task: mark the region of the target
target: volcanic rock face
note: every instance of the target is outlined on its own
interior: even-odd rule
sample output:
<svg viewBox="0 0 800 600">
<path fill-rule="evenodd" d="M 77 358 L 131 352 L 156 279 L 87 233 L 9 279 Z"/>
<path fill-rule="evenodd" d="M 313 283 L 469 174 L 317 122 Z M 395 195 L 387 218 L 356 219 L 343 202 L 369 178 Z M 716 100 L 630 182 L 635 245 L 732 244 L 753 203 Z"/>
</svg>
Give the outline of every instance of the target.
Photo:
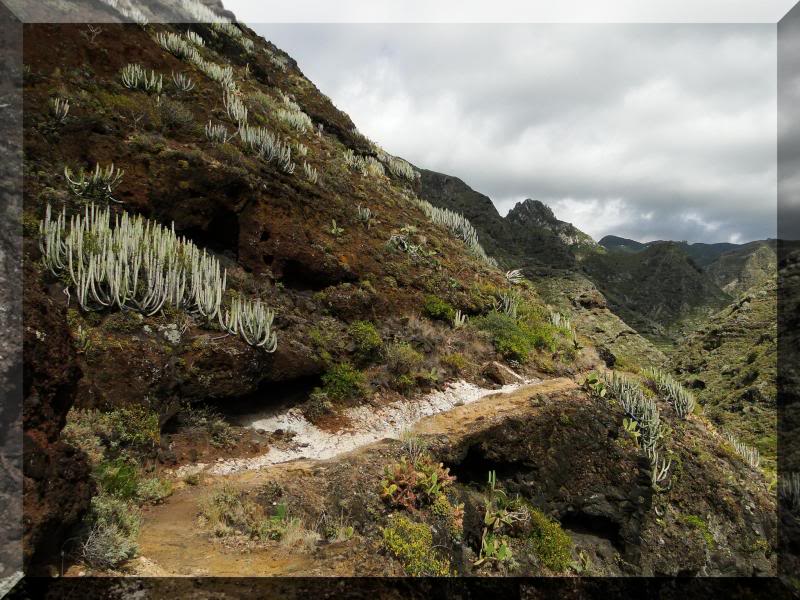
<svg viewBox="0 0 800 600">
<path fill-rule="evenodd" d="M 63 305 L 53 300 L 39 281 L 39 273 L 28 263 L 25 274 L 24 319 L 24 407 L 23 411 L 24 491 L 24 522 L 23 543 L 25 564 L 29 565 L 37 554 L 56 554 L 64 533 L 77 522 L 87 507 L 93 490 L 85 455 L 58 439 L 68 412 L 74 401 L 81 372 L 77 364 L 74 345 L 66 325 L 66 312 Z"/>
</svg>

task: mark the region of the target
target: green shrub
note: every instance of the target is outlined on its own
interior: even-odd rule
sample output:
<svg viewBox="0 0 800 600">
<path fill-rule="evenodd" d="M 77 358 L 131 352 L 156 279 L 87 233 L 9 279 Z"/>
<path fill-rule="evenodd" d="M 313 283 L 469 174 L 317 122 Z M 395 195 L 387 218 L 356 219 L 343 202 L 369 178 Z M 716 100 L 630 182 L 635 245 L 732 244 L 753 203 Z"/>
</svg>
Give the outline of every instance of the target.
<svg viewBox="0 0 800 600">
<path fill-rule="evenodd" d="M 356 355 L 362 360 L 367 360 L 373 357 L 377 351 L 382 345 L 383 341 L 377 329 L 372 323 L 365 321 L 355 321 L 350 326 L 348 331 L 356 346 Z"/>
<path fill-rule="evenodd" d="M 323 389 L 322 390 L 331 401 L 342 401 L 351 400 L 363 397 L 366 393 L 367 386 L 365 378 L 363 373 L 355 368 L 349 363 L 344 362 L 333 366 L 322 376 Z"/>
<path fill-rule="evenodd" d="M 162 125 L 168 129 L 179 129 L 187 127 L 194 123 L 194 118 L 192 112 L 182 103 L 178 101 L 166 98 L 162 98 L 159 104 L 159 112 Z"/>
<path fill-rule="evenodd" d="M 154 477 L 139 482 L 137 489 L 137 496 L 140 502 L 154 505 L 162 503 L 165 499 L 171 495 L 173 491 L 172 484 L 167 480 Z"/>
<path fill-rule="evenodd" d="M 460 353 L 453 353 L 442 356 L 441 360 L 442 364 L 449 367 L 458 372 L 462 371 L 468 366 L 468 362 L 464 355 Z"/>
<path fill-rule="evenodd" d="M 400 561 L 408 575 L 415 576 L 450 576 L 450 561 L 446 558 L 439 558 L 434 550 L 431 529 L 427 524 L 414 522 L 402 515 L 395 514 L 390 517 L 389 525 L 383 529 L 383 538 L 384 546 Z"/>
<path fill-rule="evenodd" d="M 131 503 L 102 493 L 92 498 L 88 519 L 89 529 L 82 546 L 82 558 L 90 566 L 107 569 L 112 568 L 135 556 L 137 551 L 136 540 L 138 536 L 141 520 L 138 509 Z"/>
<path fill-rule="evenodd" d="M 495 348 L 503 357 L 523 363 L 528 361 L 532 353 L 536 350 L 544 350 L 555 351 L 556 345 L 554 332 L 552 326 L 543 321 L 539 322 L 531 318 L 521 319 L 515 319 L 505 314 L 494 311 L 484 316 L 475 318 L 471 321 L 475 327 L 488 332 L 491 336 Z"/>
<path fill-rule="evenodd" d="M 210 407 L 193 405 L 187 402 L 183 405 L 179 414 L 179 419 L 182 424 L 190 429 L 205 432 L 209 439 L 210 444 L 214 447 L 219 448 L 232 447 L 236 442 L 236 438 L 230 425 L 217 411 Z"/>
<path fill-rule="evenodd" d="M 333 413 L 333 406 L 327 396 L 322 390 L 317 389 L 311 393 L 308 401 L 303 404 L 302 409 L 303 414 L 308 421 L 314 423 L 323 417 Z"/>
<path fill-rule="evenodd" d="M 122 499 L 132 499 L 136 497 L 139 484 L 139 476 L 137 466 L 124 457 L 119 457 L 113 460 L 103 462 L 95 469 L 95 479 L 104 493 Z"/>
<path fill-rule="evenodd" d="M 118 409 L 107 413 L 108 422 L 111 428 L 115 444 L 120 446 L 137 450 L 147 450 L 156 447 L 160 440 L 160 427 L 158 414 L 144 406 L 137 405 Z"/>
<path fill-rule="evenodd" d="M 572 541 L 568 534 L 564 532 L 559 523 L 551 520 L 538 509 L 530 508 L 531 532 L 529 540 L 531 549 L 541 563 L 553 572 L 563 572 L 571 565 L 571 555 Z"/>
<path fill-rule="evenodd" d="M 715 547 L 715 542 L 706 522 L 698 516 L 694 515 L 685 515 L 681 517 L 686 524 L 698 530 L 702 536 L 708 549 L 711 550 Z"/>
<path fill-rule="evenodd" d="M 419 368 L 423 360 L 423 355 L 415 350 L 411 345 L 406 342 L 398 342 L 387 345 L 385 352 L 388 370 L 397 375 L 403 375 L 408 374 Z"/>
<path fill-rule="evenodd" d="M 427 295 L 424 300 L 423 309 L 425 315 L 432 319 L 444 321 L 449 323 L 453 321 L 455 314 L 455 309 L 446 301 L 434 295 Z"/>
</svg>

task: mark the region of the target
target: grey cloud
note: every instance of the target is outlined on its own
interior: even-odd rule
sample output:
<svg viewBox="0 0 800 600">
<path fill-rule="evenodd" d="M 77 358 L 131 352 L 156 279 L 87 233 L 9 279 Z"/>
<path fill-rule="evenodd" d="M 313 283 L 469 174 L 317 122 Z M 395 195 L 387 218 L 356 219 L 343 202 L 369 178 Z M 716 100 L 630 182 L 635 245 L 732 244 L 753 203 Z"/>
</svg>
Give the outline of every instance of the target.
<svg viewBox="0 0 800 600">
<path fill-rule="evenodd" d="M 642 239 L 667 238 L 700 241 L 744 240 L 776 236 L 776 30 L 774 25 L 253 25 L 255 29 L 297 59 L 302 70 L 354 120 L 361 130 L 387 149 L 423 167 L 459 176 L 475 189 L 491 197 L 502 214 L 526 196 L 550 203 L 560 218 L 571 221 L 597 238 L 609 233 Z"/>
</svg>

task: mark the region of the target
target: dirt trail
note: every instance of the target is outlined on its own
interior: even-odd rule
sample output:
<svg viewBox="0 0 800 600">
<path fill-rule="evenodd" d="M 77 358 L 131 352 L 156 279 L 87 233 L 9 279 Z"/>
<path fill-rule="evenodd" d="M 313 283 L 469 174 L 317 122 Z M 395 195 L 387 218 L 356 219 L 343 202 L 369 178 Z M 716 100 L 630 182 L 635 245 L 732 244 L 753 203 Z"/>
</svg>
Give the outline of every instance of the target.
<svg viewBox="0 0 800 600">
<path fill-rule="evenodd" d="M 206 473 L 200 485 L 182 487 L 162 505 L 146 508 L 139 540 L 140 557 L 131 563 L 138 576 L 225 576 L 302 575 L 311 573 L 320 558 L 291 552 L 281 547 L 229 548 L 198 526 L 197 519 L 197 502 L 211 489 L 224 481 L 243 488 L 255 487 L 279 476 L 311 472 L 321 466 L 340 460 L 345 456 L 366 451 L 380 441 L 322 460 L 301 459 L 223 475 Z M 457 438 L 501 420 L 512 414 L 518 415 L 531 408 L 530 398 L 536 394 L 558 393 L 576 387 L 575 382 L 565 377 L 519 387 L 510 393 L 493 393 L 471 403 L 455 407 L 448 411 L 423 418 L 413 426 L 413 430 L 422 434 L 443 434 Z M 348 544 L 324 546 L 325 559 L 337 560 L 343 571 L 351 571 L 356 567 L 344 559 Z M 353 572 L 338 572 L 342 575 L 358 574 Z"/>
</svg>

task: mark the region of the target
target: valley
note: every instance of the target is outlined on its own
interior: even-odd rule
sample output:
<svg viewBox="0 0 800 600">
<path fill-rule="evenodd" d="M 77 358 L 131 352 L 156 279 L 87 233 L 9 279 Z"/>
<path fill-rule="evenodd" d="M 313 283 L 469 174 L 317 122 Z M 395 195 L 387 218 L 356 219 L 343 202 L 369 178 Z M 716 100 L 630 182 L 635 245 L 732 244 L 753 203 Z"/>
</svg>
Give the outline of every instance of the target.
<svg viewBox="0 0 800 600">
<path fill-rule="evenodd" d="M 235 19 L 216 2 L 189 1 L 191 24 L 105 24 L 97 34 L 82 24 L 36 24 L 25 31 L 24 382 L 26 568 L 36 575 L 140 577 L 350 576 L 699 577 L 770 576 L 776 575 L 776 247 L 772 239 L 743 245 L 642 242 L 609 236 L 597 242 L 538 201 L 527 198 L 502 218 L 490 200 L 459 179 L 413 165 L 372 141 L 306 76 L 291 56 Z M 100 15 L 120 10 L 118 3 L 102 1 L 95 8 Z"/>
</svg>

